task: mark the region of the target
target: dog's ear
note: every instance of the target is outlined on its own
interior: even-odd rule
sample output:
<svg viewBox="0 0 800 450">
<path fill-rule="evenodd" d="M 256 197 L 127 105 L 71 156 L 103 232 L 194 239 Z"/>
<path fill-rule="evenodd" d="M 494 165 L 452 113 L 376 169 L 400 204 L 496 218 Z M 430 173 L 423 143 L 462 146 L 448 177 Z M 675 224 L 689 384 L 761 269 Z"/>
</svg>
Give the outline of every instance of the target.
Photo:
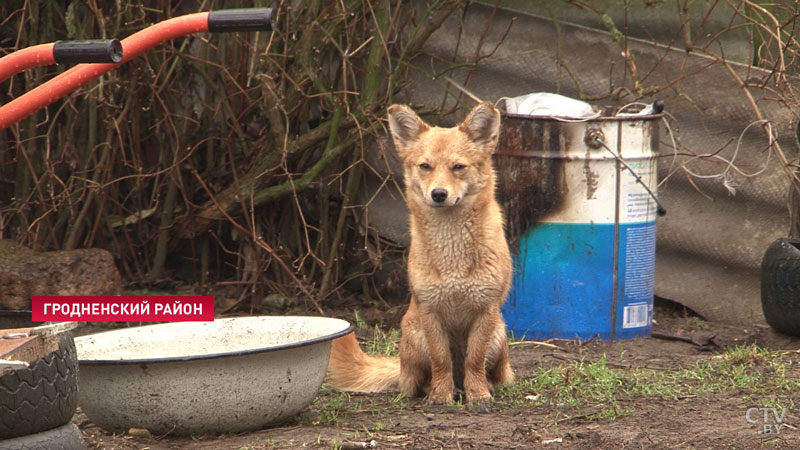
<svg viewBox="0 0 800 450">
<path fill-rule="evenodd" d="M 459 125 L 459 129 L 467 135 L 475 143 L 488 146 L 490 151 L 494 150 L 495 145 L 499 135 L 501 118 L 498 110 L 490 102 L 484 102 L 475 106 L 470 112 L 463 122 Z"/>
<path fill-rule="evenodd" d="M 389 127 L 393 137 L 397 151 L 402 157 L 406 149 L 413 145 L 419 138 L 421 134 L 429 130 L 429 126 L 422 121 L 412 109 L 407 106 L 394 104 L 387 109 L 388 115 Z"/>
</svg>

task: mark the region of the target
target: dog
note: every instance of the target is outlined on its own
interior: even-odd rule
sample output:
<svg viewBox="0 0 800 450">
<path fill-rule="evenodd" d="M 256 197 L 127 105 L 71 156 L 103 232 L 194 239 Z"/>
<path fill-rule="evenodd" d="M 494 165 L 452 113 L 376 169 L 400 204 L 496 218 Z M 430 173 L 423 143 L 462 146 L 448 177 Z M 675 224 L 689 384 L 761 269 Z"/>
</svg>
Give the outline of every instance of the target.
<svg viewBox="0 0 800 450">
<path fill-rule="evenodd" d="M 479 103 L 458 126 L 450 128 L 431 126 L 422 121 L 412 109 L 401 104 L 388 107 L 388 124 L 404 169 L 405 197 L 409 211 L 411 241 L 408 259 L 408 276 L 411 295 L 410 305 L 401 322 L 399 358 L 365 355 L 352 333 L 333 341 L 327 379 L 329 384 L 344 391 L 373 392 L 396 388 L 408 397 L 426 395 L 429 403 L 446 404 L 463 394 L 470 409 L 477 412 L 490 411 L 494 387 L 513 381 L 505 323 L 500 312 L 511 285 L 512 261 L 505 236 L 502 210 L 495 197 L 495 176 L 492 159 L 500 131 L 500 112 L 490 103 Z"/>
</svg>

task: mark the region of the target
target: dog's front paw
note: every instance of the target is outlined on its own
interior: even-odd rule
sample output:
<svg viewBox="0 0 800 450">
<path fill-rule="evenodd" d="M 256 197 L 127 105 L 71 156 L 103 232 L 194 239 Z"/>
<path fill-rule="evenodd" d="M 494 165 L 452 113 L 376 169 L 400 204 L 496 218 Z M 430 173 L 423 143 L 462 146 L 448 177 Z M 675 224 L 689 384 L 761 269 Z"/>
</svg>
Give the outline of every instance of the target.
<svg viewBox="0 0 800 450">
<path fill-rule="evenodd" d="M 451 403 L 454 399 L 452 391 L 436 392 L 431 391 L 427 398 L 427 403 L 434 405 L 442 405 Z"/>
</svg>

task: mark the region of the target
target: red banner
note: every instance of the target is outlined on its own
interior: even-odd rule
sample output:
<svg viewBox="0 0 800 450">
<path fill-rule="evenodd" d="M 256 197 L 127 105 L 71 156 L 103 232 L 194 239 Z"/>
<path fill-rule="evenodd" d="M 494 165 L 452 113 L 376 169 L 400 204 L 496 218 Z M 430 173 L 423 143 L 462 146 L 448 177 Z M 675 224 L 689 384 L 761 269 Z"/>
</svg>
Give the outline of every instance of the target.
<svg viewBox="0 0 800 450">
<path fill-rule="evenodd" d="M 144 321 L 167 322 L 192 321 L 214 321 L 214 296 L 32 296 L 32 320 L 36 322 L 41 321 L 100 321 Z"/>
</svg>

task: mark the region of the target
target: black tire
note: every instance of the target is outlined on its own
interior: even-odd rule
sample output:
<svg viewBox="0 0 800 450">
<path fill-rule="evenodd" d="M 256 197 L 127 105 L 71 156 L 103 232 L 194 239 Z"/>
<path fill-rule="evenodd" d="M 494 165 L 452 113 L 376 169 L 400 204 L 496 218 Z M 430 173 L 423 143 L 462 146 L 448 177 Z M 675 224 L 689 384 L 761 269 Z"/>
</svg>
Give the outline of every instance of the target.
<svg viewBox="0 0 800 450">
<path fill-rule="evenodd" d="M 73 423 L 69 423 L 53 429 L 38 433 L 5 440 L 0 440 L 0 450 L 86 450 L 79 430 Z"/>
<path fill-rule="evenodd" d="M 59 342 L 59 349 L 31 363 L 28 368 L 15 370 L 0 376 L 0 439 L 6 439 L 33 434 L 53 429 L 69 422 L 74 414 L 78 400 L 78 368 L 76 348 L 70 333 L 63 333 L 58 336 Z"/>
<path fill-rule="evenodd" d="M 800 239 L 781 238 L 772 243 L 767 250 L 762 261 L 761 286 L 761 296 L 763 312 L 769 325 L 779 332 L 795 336 L 800 336 Z"/>
</svg>

